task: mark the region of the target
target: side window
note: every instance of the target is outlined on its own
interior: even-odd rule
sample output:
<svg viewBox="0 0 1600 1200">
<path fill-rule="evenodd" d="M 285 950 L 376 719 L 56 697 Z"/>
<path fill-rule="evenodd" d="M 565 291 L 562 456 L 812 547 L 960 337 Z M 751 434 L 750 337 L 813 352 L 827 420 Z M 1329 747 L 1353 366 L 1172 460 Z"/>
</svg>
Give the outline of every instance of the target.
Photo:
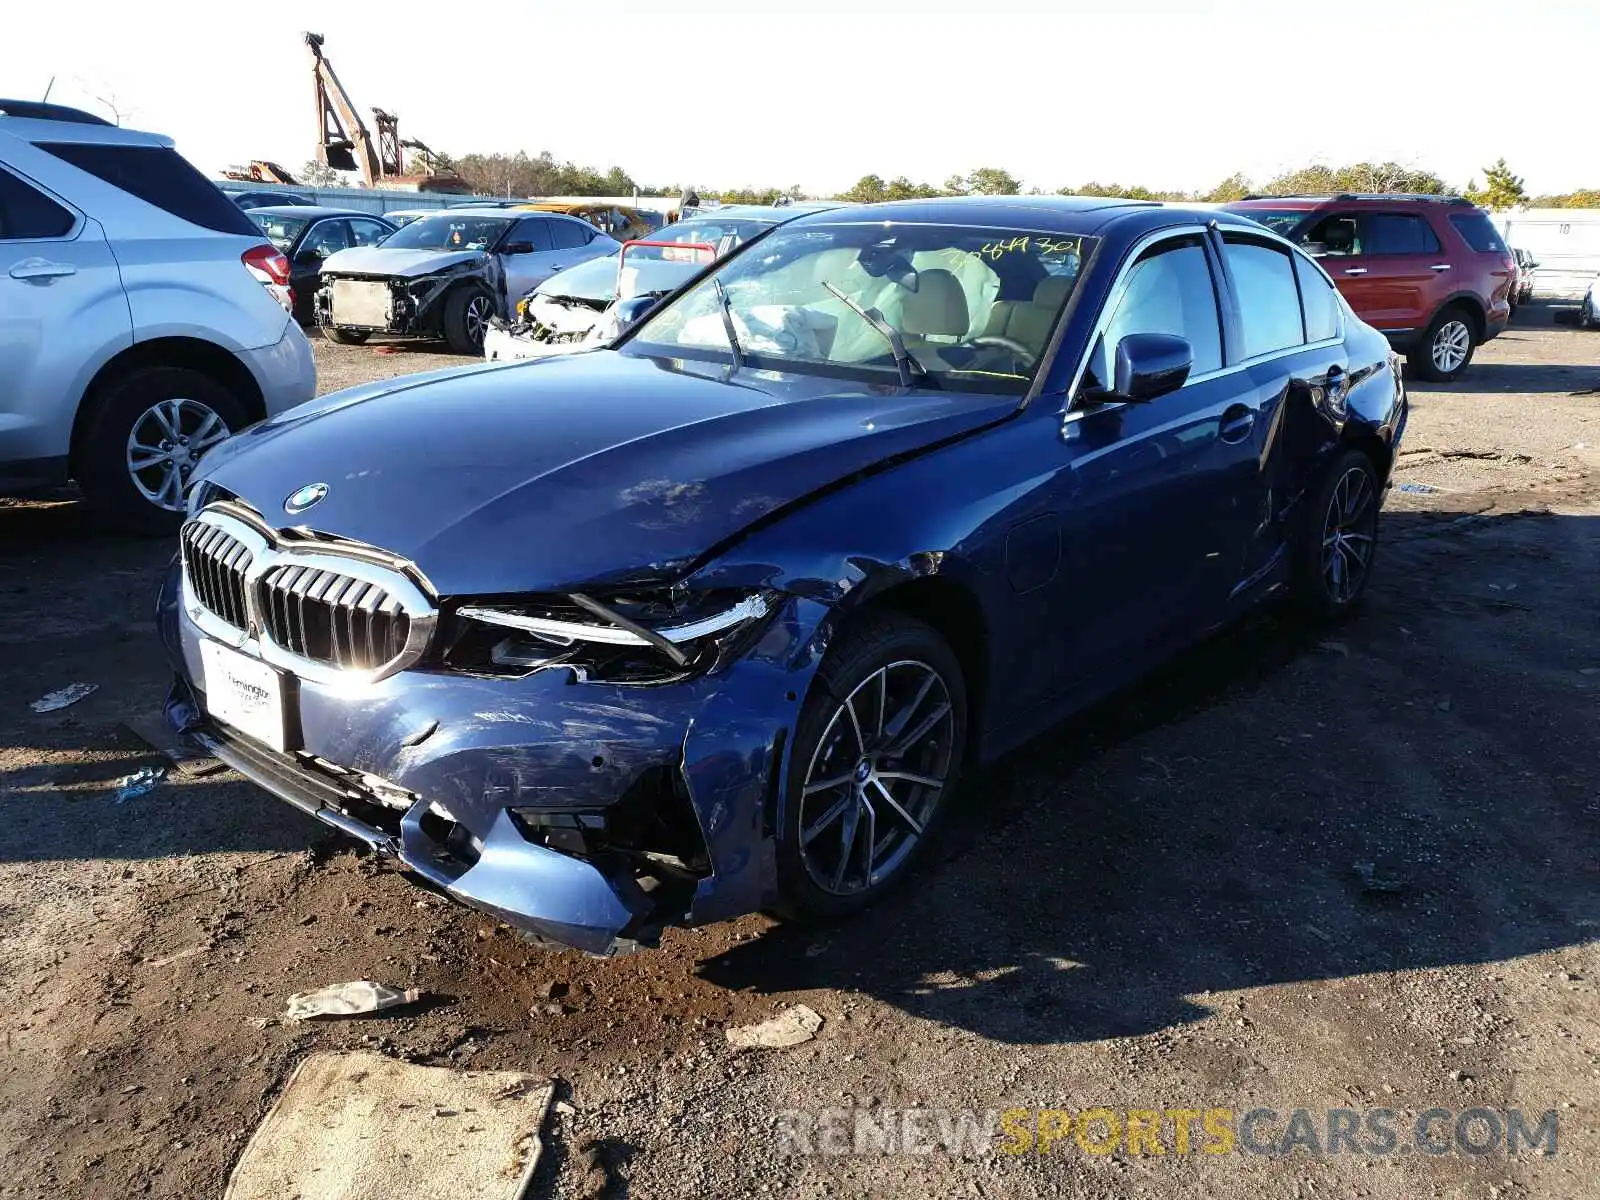
<svg viewBox="0 0 1600 1200">
<path fill-rule="evenodd" d="M 72 213 L 30 185 L 6 171 L 0 169 L 0 241 L 63 237 L 72 230 L 76 219 Z"/>
<path fill-rule="evenodd" d="M 594 229 L 576 220 L 555 220 L 550 223 L 553 236 L 553 248 L 559 250 L 579 248 L 587 244 L 594 237 Z"/>
<path fill-rule="evenodd" d="M 314 252 L 320 257 L 325 258 L 349 246 L 349 231 L 346 221 L 335 219 L 320 221 L 310 230 L 301 246 L 301 252 L 309 251 Z"/>
<path fill-rule="evenodd" d="M 1090 364 L 1098 384 L 1111 387 L 1116 348 L 1122 337 L 1135 333 L 1168 333 L 1186 338 L 1191 344 L 1193 356 L 1192 376 L 1220 369 L 1222 362 L 1220 321 L 1215 287 L 1205 252 L 1197 236 L 1158 245 L 1145 252 L 1129 273 L 1127 285 Z"/>
<path fill-rule="evenodd" d="M 514 227 L 508 240 L 508 244 L 530 244 L 534 252 L 550 251 L 553 247 L 549 219 L 540 217 L 522 219 Z"/>
<path fill-rule="evenodd" d="M 1340 331 L 1339 303 L 1336 291 L 1321 272 L 1300 255 L 1294 255 L 1293 261 L 1301 297 L 1307 343 L 1311 343 L 1338 338 Z"/>
<path fill-rule="evenodd" d="M 1438 239 L 1424 218 L 1414 214 L 1372 213 L 1363 216 L 1361 223 L 1365 253 L 1383 255 L 1422 255 L 1437 254 L 1441 251 Z"/>
<path fill-rule="evenodd" d="M 1243 336 L 1240 358 L 1249 358 L 1303 344 L 1305 338 L 1297 286 L 1289 253 L 1272 246 L 1228 235 L 1224 238 L 1226 259 L 1237 292 Z"/>
<path fill-rule="evenodd" d="M 349 221 L 353 246 L 369 246 L 377 244 L 390 235 L 391 230 L 380 222 L 358 218 Z"/>
<path fill-rule="evenodd" d="M 1339 256 L 1361 255 L 1364 251 L 1357 219 L 1349 213 L 1329 215 L 1311 228 L 1300 241 L 1315 255 Z"/>
<path fill-rule="evenodd" d="M 1507 248 L 1501 236 L 1488 217 L 1480 211 L 1452 214 L 1450 218 L 1452 224 L 1474 251 L 1505 253 Z"/>
<path fill-rule="evenodd" d="M 173 149 L 161 147 L 70 143 L 41 143 L 39 148 L 121 190 L 176 217 L 215 231 L 259 237 L 259 230 L 233 201 Z"/>
</svg>

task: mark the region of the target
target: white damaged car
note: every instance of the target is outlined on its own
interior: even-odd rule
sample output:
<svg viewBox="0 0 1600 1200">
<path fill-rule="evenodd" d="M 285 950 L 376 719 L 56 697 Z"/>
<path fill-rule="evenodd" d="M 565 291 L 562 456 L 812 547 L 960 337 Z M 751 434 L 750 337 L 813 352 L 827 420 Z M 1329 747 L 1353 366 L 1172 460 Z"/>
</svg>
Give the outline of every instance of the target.
<svg viewBox="0 0 1600 1200">
<path fill-rule="evenodd" d="M 618 253 L 621 245 L 585 221 L 559 214 L 510 212 L 503 209 L 456 208 L 417 218 L 377 245 L 338 251 L 323 262 L 315 310 L 316 322 L 332 342 L 358 345 L 373 334 L 443 338 L 458 353 L 480 354 L 490 319 L 511 312 L 511 301 L 568 267 Z"/>
</svg>

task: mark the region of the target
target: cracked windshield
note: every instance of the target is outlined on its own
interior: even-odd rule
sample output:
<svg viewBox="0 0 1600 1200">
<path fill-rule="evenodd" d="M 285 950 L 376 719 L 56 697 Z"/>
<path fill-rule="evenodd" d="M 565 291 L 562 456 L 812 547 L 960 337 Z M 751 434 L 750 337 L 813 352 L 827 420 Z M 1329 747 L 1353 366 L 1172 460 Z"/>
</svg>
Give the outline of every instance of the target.
<svg viewBox="0 0 1600 1200">
<path fill-rule="evenodd" d="M 809 367 L 872 379 L 897 375 L 903 384 L 971 391 L 1025 392 L 1037 370 L 1057 320 L 1071 295 L 1094 239 L 1013 229 L 917 225 L 827 225 L 776 232 L 668 306 L 644 327 L 633 344 L 644 352 L 743 363 L 802 372 Z"/>
</svg>

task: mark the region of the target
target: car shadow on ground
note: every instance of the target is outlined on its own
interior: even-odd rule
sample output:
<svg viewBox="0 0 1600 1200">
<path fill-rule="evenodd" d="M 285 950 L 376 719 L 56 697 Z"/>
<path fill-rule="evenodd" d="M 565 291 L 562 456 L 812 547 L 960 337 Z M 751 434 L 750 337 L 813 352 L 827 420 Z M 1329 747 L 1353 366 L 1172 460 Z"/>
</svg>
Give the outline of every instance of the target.
<svg viewBox="0 0 1600 1200">
<path fill-rule="evenodd" d="M 1489 363 L 1474 361 L 1457 381 L 1447 384 L 1431 384 L 1413 380 L 1408 381 L 1407 388 L 1415 394 L 1445 393 L 1452 394 L 1491 394 L 1502 393 L 1510 395 L 1567 395 L 1600 387 L 1600 362 L 1590 366 L 1572 365 L 1513 363 Z M 1595 347 L 1600 355 L 1600 338 Z"/>
<path fill-rule="evenodd" d="M 783 926 L 699 965 L 700 976 L 722 986 L 771 994 L 818 987 L 863 992 L 921 1017 L 1010 1043 L 1051 1043 L 1140 1035 L 1212 1015 L 1205 993 L 1295 981 L 1501 960 L 1587 941 L 1600 923 L 1600 892 L 1591 848 L 1600 829 L 1591 727 L 1600 654 L 1576 666 L 1563 624 L 1588 613 L 1600 543 L 1594 520 L 1519 514 L 1466 531 L 1435 515 L 1386 516 L 1387 553 L 1361 616 L 1322 634 L 1273 611 L 1251 618 L 966 782 L 961 819 L 947 827 L 941 854 L 886 903 L 828 930 Z M 1574 551 L 1557 563 L 1551 545 Z"/>
</svg>

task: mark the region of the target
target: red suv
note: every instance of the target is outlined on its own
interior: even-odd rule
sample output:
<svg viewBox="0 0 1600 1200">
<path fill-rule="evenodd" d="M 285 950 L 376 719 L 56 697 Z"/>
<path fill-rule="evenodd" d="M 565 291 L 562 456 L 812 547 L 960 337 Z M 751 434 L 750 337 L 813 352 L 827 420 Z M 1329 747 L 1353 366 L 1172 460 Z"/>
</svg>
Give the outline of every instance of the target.
<svg viewBox="0 0 1600 1200">
<path fill-rule="evenodd" d="M 1317 256 L 1359 317 L 1387 335 L 1392 345 L 1407 356 L 1412 372 L 1420 378 L 1444 383 L 1455 379 L 1470 361 L 1476 345 L 1501 333 L 1508 321 L 1517 263 L 1485 212 L 1463 198 L 1412 194 L 1342 194 L 1333 196 L 1252 197 L 1223 207 L 1262 223 Z"/>
</svg>

